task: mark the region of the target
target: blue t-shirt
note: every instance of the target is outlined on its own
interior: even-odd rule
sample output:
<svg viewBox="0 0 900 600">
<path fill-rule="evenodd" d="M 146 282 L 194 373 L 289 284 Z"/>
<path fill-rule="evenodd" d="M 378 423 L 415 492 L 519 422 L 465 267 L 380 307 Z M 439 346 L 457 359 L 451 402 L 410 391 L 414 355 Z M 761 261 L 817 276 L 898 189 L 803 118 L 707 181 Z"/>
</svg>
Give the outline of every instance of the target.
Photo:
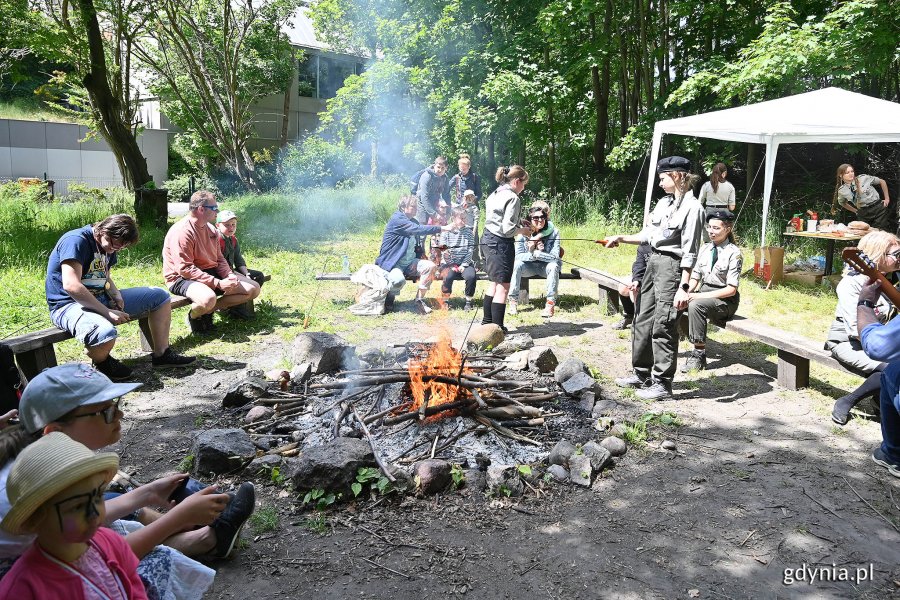
<svg viewBox="0 0 900 600">
<path fill-rule="evenodd" d="M 94 238 L 92 226 L 87 225 L 81 228 L 67 232 L 60 239 L 49 256 L 45 286 L 47 302 L 51 312 L 76 301 L 63 288 L 61 272 L 61 264 L 68 260 L 77 260 L 82 266 L 82 284 L 102 302 L 106 304 L 105 288 L 111 267 L 117 263 L 117 253 L 104 254 Z"/>
</svg>

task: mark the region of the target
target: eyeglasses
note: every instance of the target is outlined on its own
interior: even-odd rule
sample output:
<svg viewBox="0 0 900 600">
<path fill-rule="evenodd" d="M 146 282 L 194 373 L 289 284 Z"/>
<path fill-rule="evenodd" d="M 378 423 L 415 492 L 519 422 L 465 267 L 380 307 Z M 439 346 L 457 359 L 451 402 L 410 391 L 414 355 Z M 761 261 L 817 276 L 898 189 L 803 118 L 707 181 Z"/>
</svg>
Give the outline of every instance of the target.
<svg viewBox="0 0 900 600">
<path fill-rule="evenodd" d="M 900 248 L 896 251 L 891 253 L 887 253 L 887 256 L 889 256 L 893 257 L 895 261 L 900 262 Z"/>
<path fill-rule="evenodd" d="M 111 424 L 114 422 L 117 412 L 119 409 L 120 399 L 116 399 L 111 405 L 101 410 L 90 413 L 75 415 L 71 417 L 73 419 L 85 417 L 92 417 L 100 415 L 102 416 L 106 424 Z"/>
<path fill-rule="evenodd" d="M 218 205 L 202 205 L 202 207 L 213 211 L 218 212 L 220 209 Z"/>
</svg>

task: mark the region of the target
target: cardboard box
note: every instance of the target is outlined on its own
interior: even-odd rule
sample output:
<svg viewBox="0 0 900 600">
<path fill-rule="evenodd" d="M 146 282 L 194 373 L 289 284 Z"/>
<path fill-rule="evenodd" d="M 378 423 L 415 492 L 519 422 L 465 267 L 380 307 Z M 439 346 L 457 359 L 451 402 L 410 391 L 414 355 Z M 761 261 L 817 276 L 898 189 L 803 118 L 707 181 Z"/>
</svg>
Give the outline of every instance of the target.
<svg viewBox="0 0 900 600">
<path fill-rule="evenodd" d="M 811 286 L 821 285 L 824 274 L 824 271 L 796 271 L 794 272 L 784 273 L 784 281 L 791 282 Z"/>
<path fill-rule="evenodd" d="M 770 281 L 774 284 L 779 284 L 783 279 L 784 247 L 763 247 L 754 249 L 754 275 L 761 278 L 766 281 Z M 761 266 L 761 259 L 764 258 L 764 266 Z"/>
</svg>

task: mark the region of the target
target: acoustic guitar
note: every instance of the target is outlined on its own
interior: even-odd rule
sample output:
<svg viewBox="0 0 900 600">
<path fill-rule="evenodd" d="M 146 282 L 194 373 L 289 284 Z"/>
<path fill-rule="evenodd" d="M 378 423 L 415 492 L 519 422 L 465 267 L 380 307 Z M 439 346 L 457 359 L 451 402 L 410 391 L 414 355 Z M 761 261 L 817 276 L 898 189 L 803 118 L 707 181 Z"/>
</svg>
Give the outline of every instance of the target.
<svg viewBox="0 0 900 600">
<path fill-rule="evenodd" d="M 900 311 L 900 292 L 887 278 L 883 273 L 878 270 L 875 262 L 857 247 L 848 247 L 843 249 L 841 256 L 844 262 L 845 262 L 859 272 L 869 276 L 870 280 L 877 280 L 881 285 L 882 292 L 894 305 Z"/>
</svg>

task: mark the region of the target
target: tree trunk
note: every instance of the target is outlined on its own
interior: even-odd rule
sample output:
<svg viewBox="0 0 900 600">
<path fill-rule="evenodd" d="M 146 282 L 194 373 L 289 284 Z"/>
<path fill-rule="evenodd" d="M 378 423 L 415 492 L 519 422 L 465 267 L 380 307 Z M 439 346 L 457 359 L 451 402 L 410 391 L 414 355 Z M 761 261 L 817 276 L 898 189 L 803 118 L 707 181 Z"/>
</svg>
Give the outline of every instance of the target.
<svg viewBox="0 0 900 600">
<path fill-rule="evenodd" d="M 557 184 L 556 179 L 556 167 L 555 136 L 553 102 L 552 94 L 548 90 L 545 96 L 548 114 L 548 142 L 547 146 L 548 150 L 548 171 L 550 194 L 555 196 Z M 550 62 L 549 49 L 545 46 L 544 53 L 545 67 L 550 70 Z"/>
<path fill-rule="evenodd" d="M 600 67 L 593 65 L 591 71 L 592 90 L 594 96 L 595 122 L 593 152 L 593 167 L 595 172 L 599 173 L 602 169 L 605 158 L 606 139 L 608 135 L 611 51 L 608 46 L 610 38 L 611 19 L 613 7 L 611 0 L 607 0 L 605 10 L 603 26 L 603 41 L 605 46 Z M 591 13 L 589 17 L 591 41 L 595 48 L 597 43 L 596 20 L 596 13 Z"/>
<path fill-rule="evenodd" d="M 292 82 L 289 82 L 288 86 L 284 93 L 283 111 L 280 143 L 280 147 L 284 148 L 287 145 L 290 113 L 291 94 L 292 88 Z"/>
<path fill-rule="evenodd" d="M 123 107 L 122 100 L 114 95 L 110 87 L 102 34 L 99 25 L 93 0 L 77 0 L 81 19 L 86 30 L 90 59 L 90 68 L 82 83 L 88 94 L 92 108 L 97 116 L 101 133 L 115 156 L 120 167 L 125 184 L 130 190 L 135 190 L 152 181 L 145 159 L 141 152 L 131 127 L 130 119 Z"/>
</svg>

